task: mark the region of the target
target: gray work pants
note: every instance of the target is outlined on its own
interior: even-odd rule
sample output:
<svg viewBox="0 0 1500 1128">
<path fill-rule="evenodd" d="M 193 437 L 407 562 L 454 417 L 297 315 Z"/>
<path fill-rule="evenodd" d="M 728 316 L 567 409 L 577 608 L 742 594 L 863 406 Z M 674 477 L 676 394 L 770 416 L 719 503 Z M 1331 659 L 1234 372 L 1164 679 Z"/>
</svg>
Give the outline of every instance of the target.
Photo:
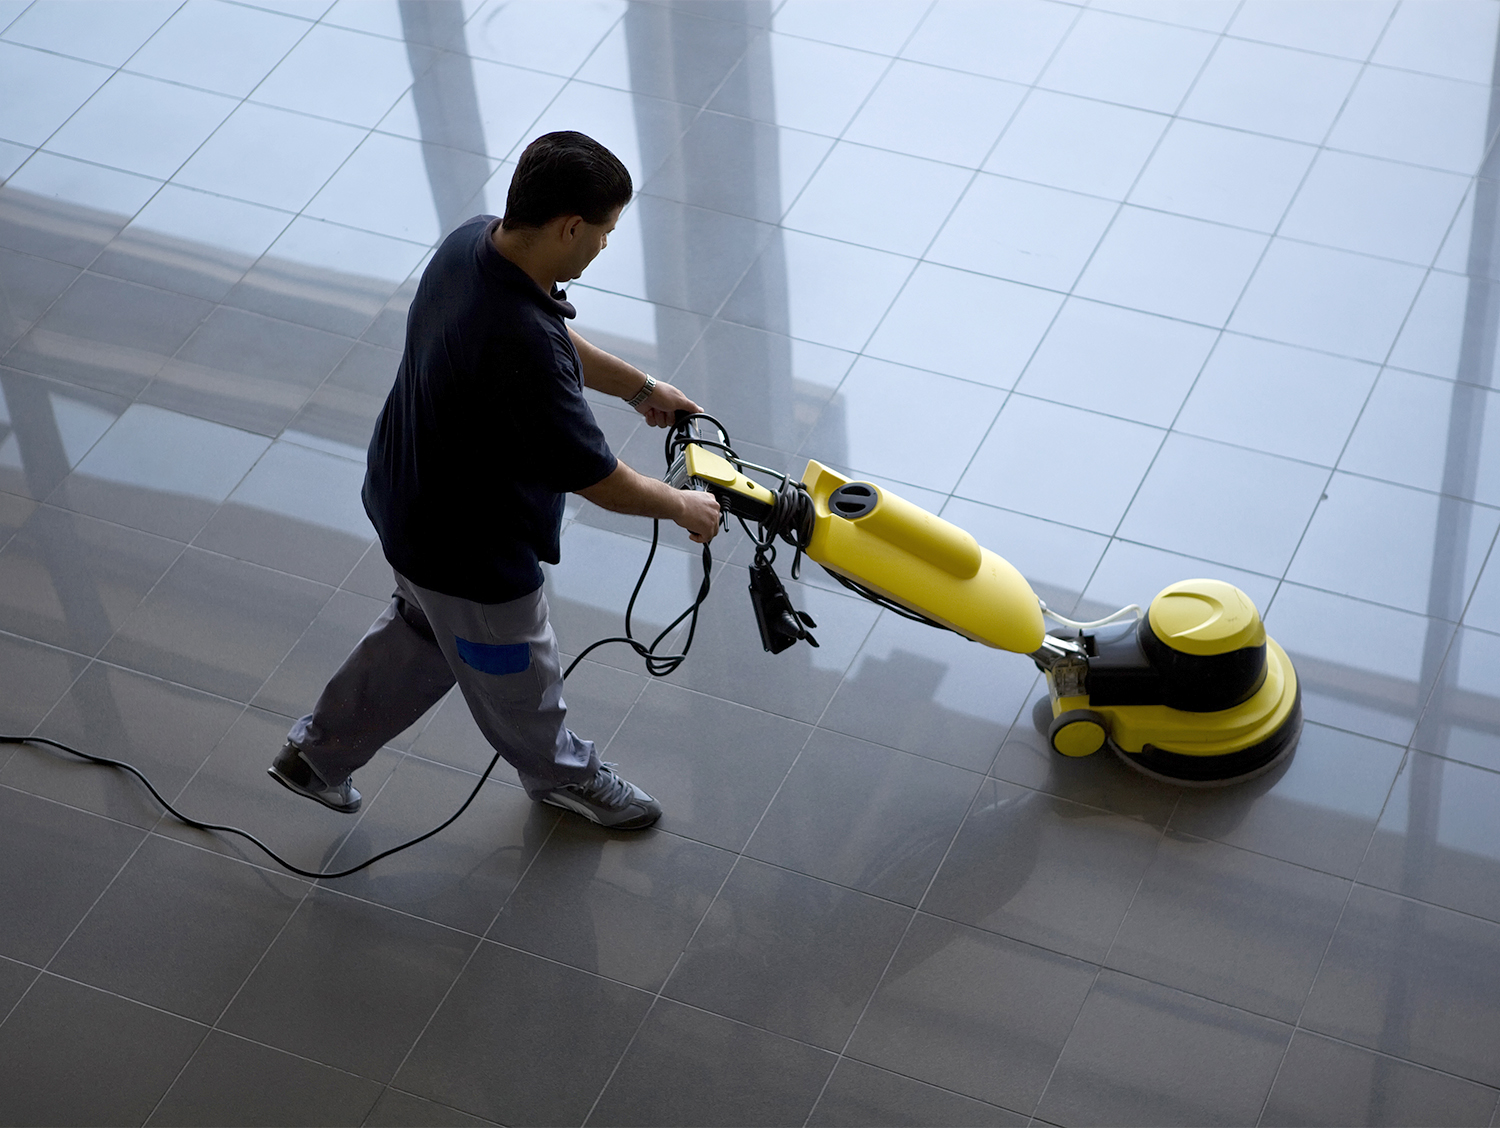
<svg viewBox="0 0 1500 1128">
<path fill-rule="evenodd" d="M 424 589 L 397 573 L 395 596 L 324 689 L 313 710 L 294 724 L 288 736 L 325 782 L 336 784 L 371 759 L 382 746 L 407 728 L 457 683 L 482 734 L 517 771 L 524 788 L 534 796 L 559 784 L 590 781 L 600 764 L 592 742 L 579 739 L 568 729 L 555 636 L 548 621 L 548 606 L 542 589 L 507 603 L 481 604 Z"/>
</svg>

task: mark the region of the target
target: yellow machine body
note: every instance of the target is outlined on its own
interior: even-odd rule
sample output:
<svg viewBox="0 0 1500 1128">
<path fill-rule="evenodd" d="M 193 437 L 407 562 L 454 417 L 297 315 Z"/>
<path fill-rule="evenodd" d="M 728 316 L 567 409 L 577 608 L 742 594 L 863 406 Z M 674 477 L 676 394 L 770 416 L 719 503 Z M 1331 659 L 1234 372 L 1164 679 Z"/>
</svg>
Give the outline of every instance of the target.
<svg viewBox="0 0 1500 1128">
<path fill-rule="evenodd" d="M 1245 593 L 1227 582 L 1215 580 L 1191 580 L 1174 584 L 1157 595 L 1148 608 L 1148 621 L 1154 633 L 1175 651 L 1196 656 L 1214 656 L 1262 645 L 1266 640 L 1265 630 L 1254 604 Z"/>
<path fill-rule="evenodd" d="M 1053 720 L 1048 735 L 1054 750 L 1065 756 L 1085 756 L 1109 744 L 1129 763 L 1148 774 L 1177 783 L 1206 786 L 1247 778 L 1267 770 L 1291 752 L 1301 728 L 1301 694 L 1295 669 L 1284 650 L 1267 635 L 1255 605 L 1243 592 L 1222 580 L 1198 579 L 1176 582 L 1155 596 L 1144 619 L 1127 630 L 1080 635 L 1079 642 L 1089 656 L 1047 670 Z"/>
<path fill-rule="evenodd" d="M 1004 559 L 979 545 L 969 533 L 882 488 L 872 486 L 878 496 L 872 509 L 851 521 L 830 509 L 829 496 L 852 481 L 816 461 L 809 461 L 803 479 L 815 508 L 807 555 L 825 568 L 917 612 L 973 640 L 1000 649 L 1028 655 L 1042 645 L 1046 633 L 1038 597 L 1020 573 Z"/>
<path fill-rule="evenodd" d="M 1298 701 L 1298 682 L 1292 663 L 1279 645 L 1267 639 L 1267 677 L 1259 690 L 1248 700 L 1229 709 L 1205 713 L 1185 711 L 1162 705 L 1106 706 L 1091 703 L 1088 696 L 1058 697 L 1054 687 L 1051 697 L 1054 718 L 1072 710 L 1090 709 L 1106 718 L 1110 739 L 1125 753 L 1141 753 L 1147 744 L 1185 756 L 1216 756 L 1236 752 L 1269 738 L 1286 723 Z"/>
</svg>

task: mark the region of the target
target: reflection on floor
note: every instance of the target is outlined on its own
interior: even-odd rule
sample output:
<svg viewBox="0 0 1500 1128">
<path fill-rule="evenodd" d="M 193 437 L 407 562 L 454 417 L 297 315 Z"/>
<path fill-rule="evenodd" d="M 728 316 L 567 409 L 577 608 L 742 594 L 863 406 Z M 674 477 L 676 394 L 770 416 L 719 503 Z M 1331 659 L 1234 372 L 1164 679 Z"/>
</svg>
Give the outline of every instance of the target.
<svg viewBox="0 0 1500 1128">
<path fill-rule="evenodd" d="M 1487 0 L 1007 0 L 728 0 L 544 3 L 533 0 L 144 0 L 129 4 L 3 0 L 0 10 L 0 731 L 44 735 L 133 761 L 189 813 L 252 828 L 304 866 L 344 865 L 440 821 L 490 757 L 460 700 L 447 699 L 358 775 L 366 810 L 352 820 L 291 797 L 264 776 L 282 735 L 389 597 L 391 581 L 358 500 L 364 445 L 400 353 L 406 303 L 434 242 L 468 215 L 499 210 L 519 146 L 549 128 L 581 128 L 617 150 L 641 188 L 607 251 L 572 290 L 583 334 L 685 389 L 725 420 L 748 458 L 798 471 L 808 456 L 875 480 L 957 522 L 1018 566 L 1053 607 L 1092 616 L 1198 574 L 1230 579 L 1253 597 L 1304 677 L 1308 726 L 1295 758 L 1275 775 L 1221 792 L 1162 787 L 1107 757 L 1062 762 L 1031 724 L 1041 686 L 1030 663 L 891 616 L 807 570 L 793 597 L 818 619 L 821 648 L 763 654 L 743 589 L 749 548 L 737 530 L 715 542 L 715 587 L 687 665 L 655 682 L 624 652 L 597 651 L 568 684 L 574 724 L 666 804 L 659 831 L 620 837 L 529 802 L 507 774 L 442 836 L 347 880 L 309 883 L 272 869 L 247 846 L 173 825 L 130 780 L 30 747 L 0 746 L 0 1122 L 30 1124 L 1496 1124 L 1500 998 L 1500 182 L 1493 154 L 1498 7 Z M 565 651 L 618 630 L 649 529 L 575 502 L 548 590 Z M 697 587 L 697 552 L 672 535 L 638 607 L 640 628 L 668 623 Z M 661 435 L 602 398 L 596 414 L 626 461 L 658 473 Z"/>
</svg>

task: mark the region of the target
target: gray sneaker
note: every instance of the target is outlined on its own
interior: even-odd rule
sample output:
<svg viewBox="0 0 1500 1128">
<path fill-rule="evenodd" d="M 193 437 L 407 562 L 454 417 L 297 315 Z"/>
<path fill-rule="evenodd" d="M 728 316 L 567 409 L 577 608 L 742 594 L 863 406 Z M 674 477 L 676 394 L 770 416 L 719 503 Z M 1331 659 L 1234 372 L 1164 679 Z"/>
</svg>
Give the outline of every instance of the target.
<svg viewBox="0 0 1500 1128">
<path fill-rule="evenodd" d="M 593 779 L 585 784 L 565 784 L 534 796 L 538 801 L 572 811 L 604 827 L 622 830 L 644 829 L 655 823 L 661 816 L 661 807 L 654 798 L 616 773 L 614 764 L 602 763 Z"/>
<path fill-rule="evenodd" d="M 288 740 L 268 771 L 272 778 L 296 794 L 312 799 L 340 813 L 354 813 L 360 809 L 362 795 L 352 786 L 352 777 L 347 777 L 339 784 L 330 786 L 321 779 L 295 745 Z"/>
</svg>

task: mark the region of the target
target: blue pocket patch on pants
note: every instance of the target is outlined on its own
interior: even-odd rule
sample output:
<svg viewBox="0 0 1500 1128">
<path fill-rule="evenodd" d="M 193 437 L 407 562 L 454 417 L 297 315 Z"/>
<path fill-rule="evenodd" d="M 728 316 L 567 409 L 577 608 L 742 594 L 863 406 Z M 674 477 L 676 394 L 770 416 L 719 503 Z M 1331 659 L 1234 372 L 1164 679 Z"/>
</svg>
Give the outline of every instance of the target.
<svg viewBox="0 0 1500 1128">
<path fill-rule="evenodd" d="M 465 664 L 483 673 L 494 675 L 505 675 L 523 672 L 529 668 L 531 660 L 529 643 L 522 643 L 497 645 L 476 643 L 456 636 L 457 653 Z"/>
</svg>

